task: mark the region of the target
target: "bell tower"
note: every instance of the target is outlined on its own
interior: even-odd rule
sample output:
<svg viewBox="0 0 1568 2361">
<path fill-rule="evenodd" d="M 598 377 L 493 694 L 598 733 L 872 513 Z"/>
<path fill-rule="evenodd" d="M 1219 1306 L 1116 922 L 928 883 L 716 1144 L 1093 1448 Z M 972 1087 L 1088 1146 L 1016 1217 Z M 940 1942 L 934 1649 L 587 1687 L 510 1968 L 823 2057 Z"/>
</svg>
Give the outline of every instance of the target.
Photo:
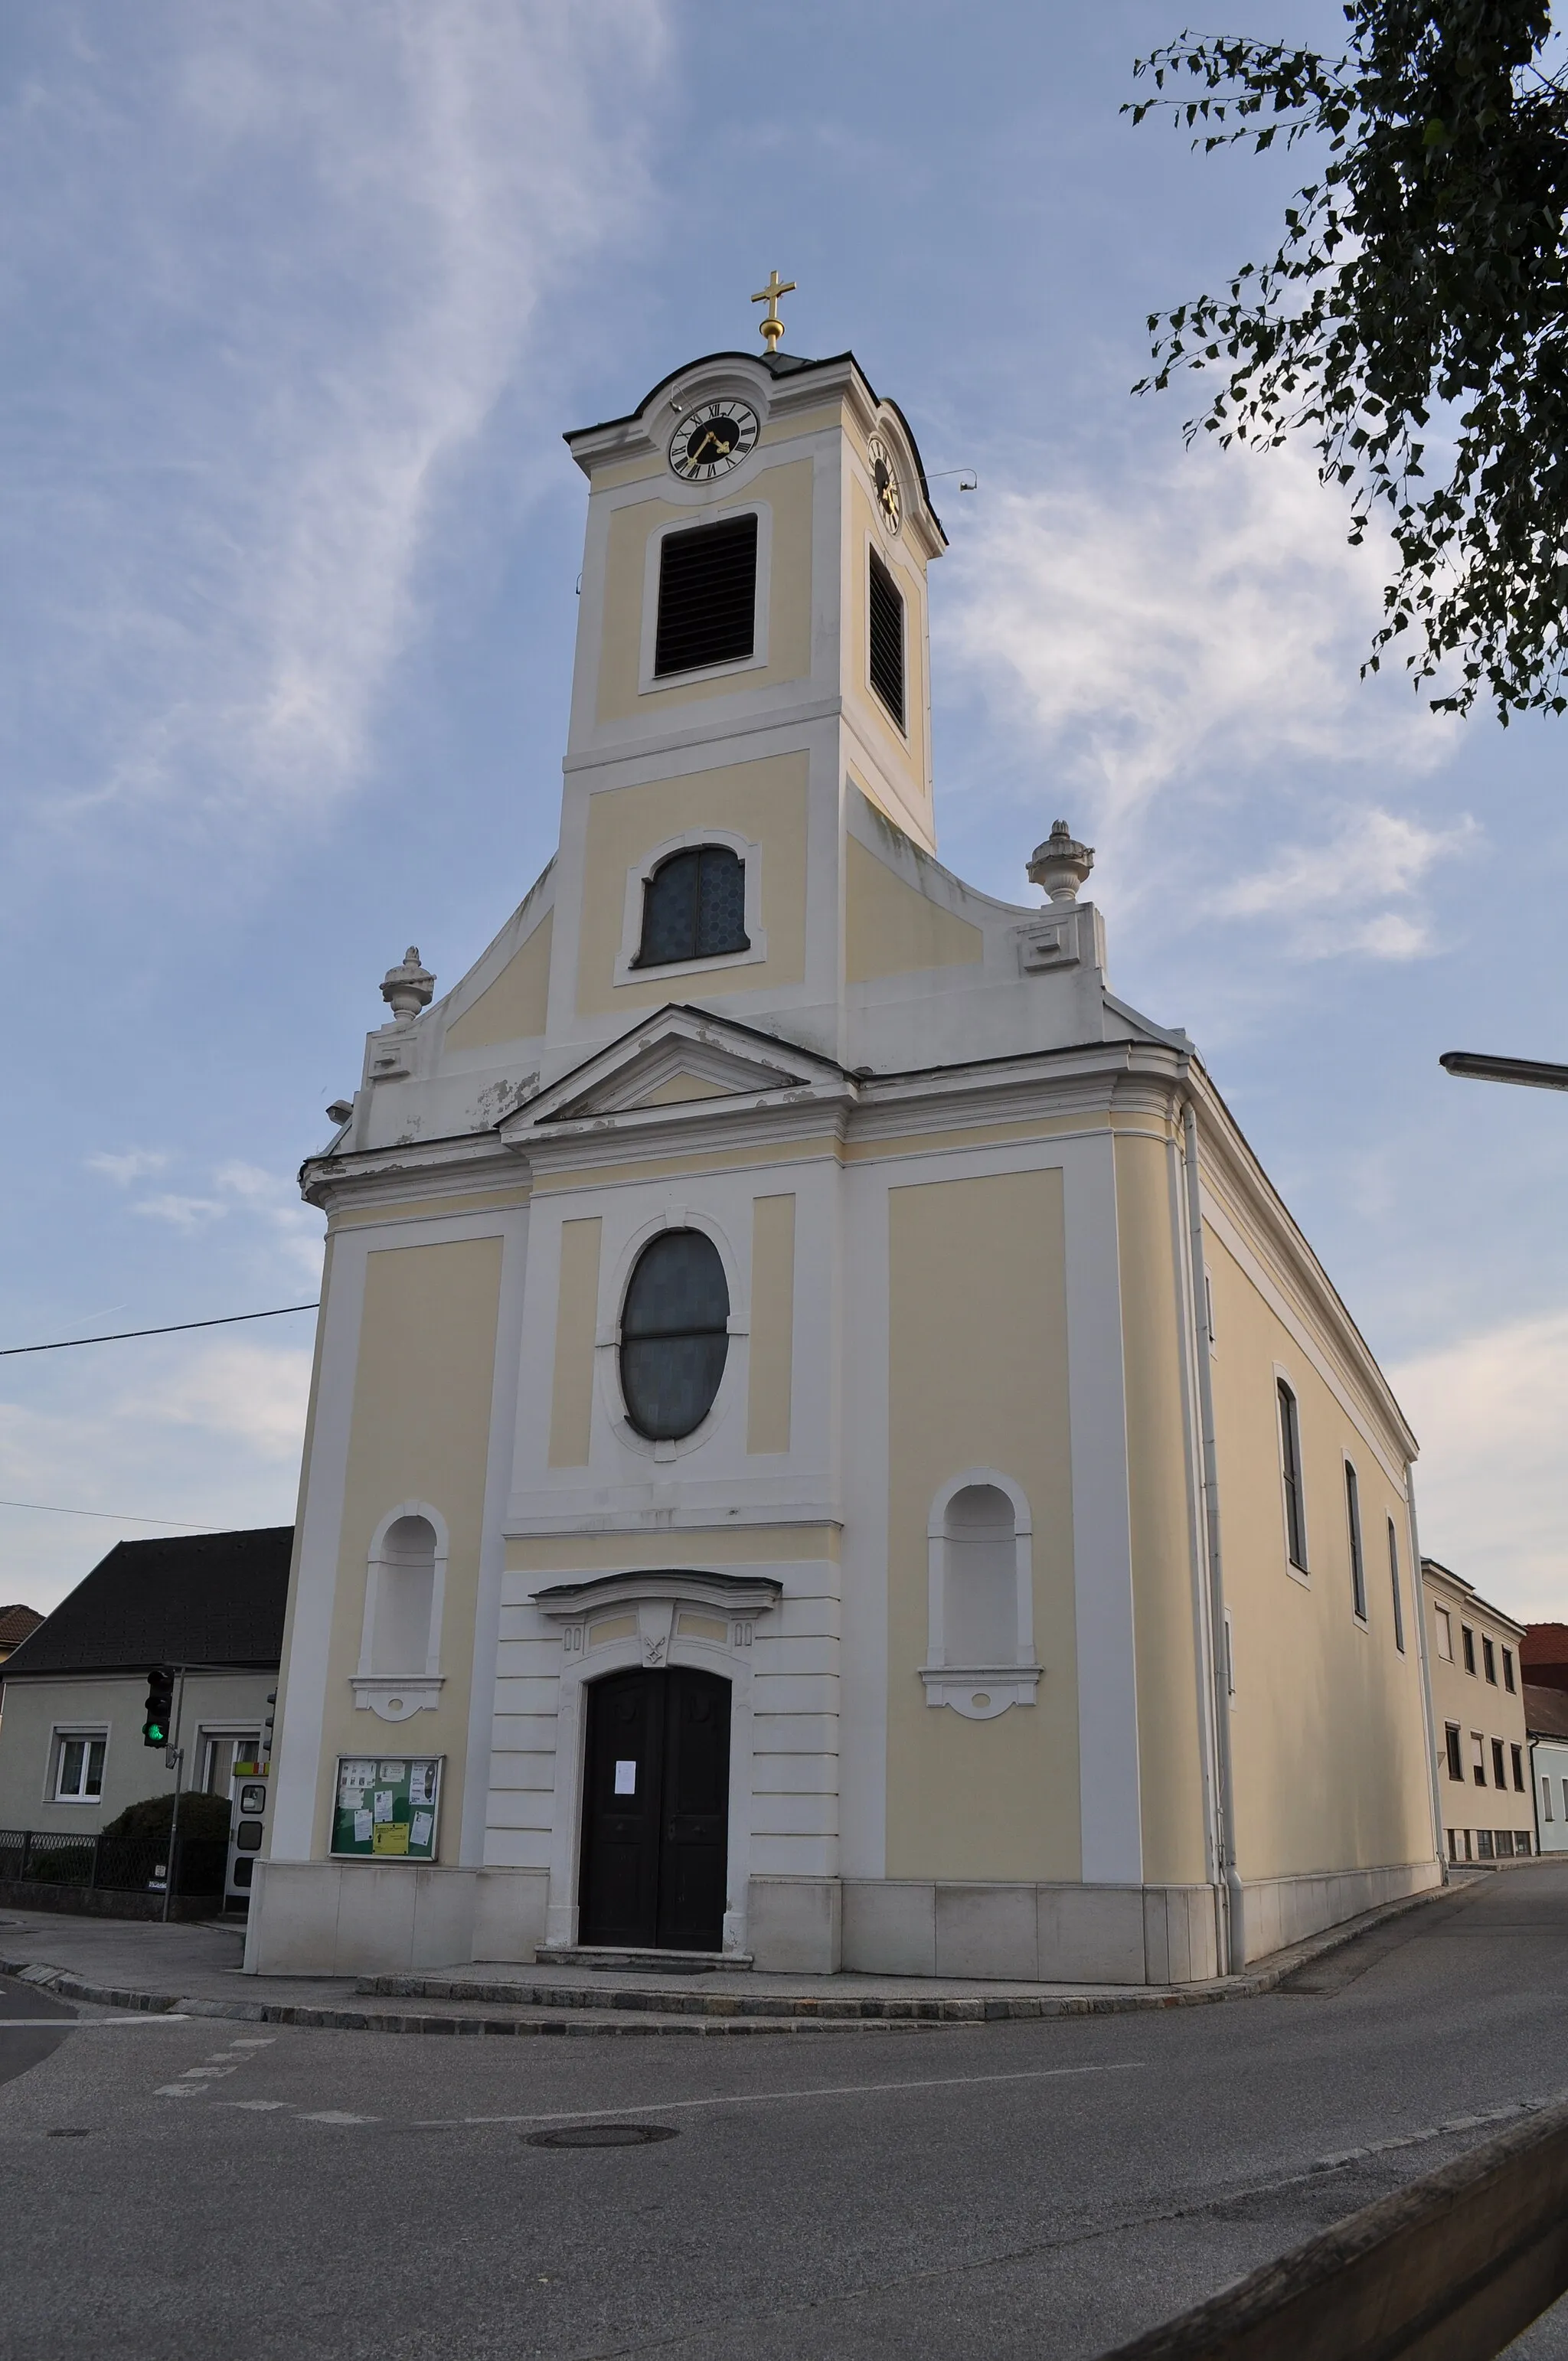
<svg viewBox="0 0 1568 2361">
<path fill-rule="evenodd" d="M 850 353 L 808 361 L 783 351 L 778 299 L 792 291 L 774 270 L 755 301 L 767 302 L 761 353 L 721 352 L 687 363 L 657 384 L 632 412 L 565 437 L 590 486 L 563 807 L 549 998 L 551 1049 L 557 1053 L 620 1031 L 650 1005 L 691 999 L 736 1017 L 781 1017 L 793 1036 L 833 1055 L 841 1038 L 845 807 L 861 796 L 923 852 L 934 852 L 927 571 L 946 544 L 912 433 L 895 404 L 878 397 Z"/>
</svg>

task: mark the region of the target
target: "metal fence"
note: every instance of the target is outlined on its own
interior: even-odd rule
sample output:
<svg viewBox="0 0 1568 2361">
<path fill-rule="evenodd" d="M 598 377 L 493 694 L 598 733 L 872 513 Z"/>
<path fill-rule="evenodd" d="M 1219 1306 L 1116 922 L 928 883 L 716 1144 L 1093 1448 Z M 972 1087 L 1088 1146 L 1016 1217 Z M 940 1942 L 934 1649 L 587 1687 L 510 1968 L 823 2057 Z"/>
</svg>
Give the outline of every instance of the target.
<svg viewBox="0 0 1568 2361">
<path fill-rule="evenodd" d="M 0 1829 L 0 1883 L 21 1883 L 115 1893 L 162 1893 L 169 1889 L 170 1850 L 168 1838 Z M 177 1838 L 174 1848 L 172 1892 L 190 1896 L 222 1896 L 228 1847 L 222 1838 Z"/>
</svg>

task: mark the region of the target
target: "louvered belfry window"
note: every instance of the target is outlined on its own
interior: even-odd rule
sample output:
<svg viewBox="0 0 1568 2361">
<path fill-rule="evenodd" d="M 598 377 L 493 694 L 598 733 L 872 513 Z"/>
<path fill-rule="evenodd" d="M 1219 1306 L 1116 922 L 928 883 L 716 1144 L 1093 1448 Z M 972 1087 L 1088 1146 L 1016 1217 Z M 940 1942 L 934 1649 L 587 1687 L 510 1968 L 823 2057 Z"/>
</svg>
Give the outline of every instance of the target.
<svg viewBox="0 0 1568 2361">
<path fill-rule="evenodd" d="M 661 547 L 654 675 L 660 677 L 750 658 L 754 651 L 758 519 L 753 513 L 666 534 Z"/>
<path fill-rule="evenodd" d="M 904 638 L 905 602 L 887 567 L 872 551 L 870 559 L 869 623 L 871 683 L 872 686 L 899 726 L 905 727 L 905 659 Z"/>
<path fill-rule="evenodd" d="M 743 952 L 751 947 L 744 927 L 745 866 L 734 851 L 725 846 L 707 845 L 678 851 L 661 862 L 645 886 L 641 943 L 633 966 L 642 968 Z"/>
</svg>

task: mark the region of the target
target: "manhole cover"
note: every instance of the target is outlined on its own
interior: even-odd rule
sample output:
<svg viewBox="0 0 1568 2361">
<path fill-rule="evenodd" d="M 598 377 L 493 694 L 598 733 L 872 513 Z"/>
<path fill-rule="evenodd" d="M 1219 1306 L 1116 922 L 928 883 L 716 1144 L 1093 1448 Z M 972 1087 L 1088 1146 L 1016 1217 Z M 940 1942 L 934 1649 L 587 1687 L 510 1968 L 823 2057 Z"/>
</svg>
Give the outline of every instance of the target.
<svg viewBox="0 0 1568 2361">
<path fill-rule="evenodd" d="M 623 2147 L 655 2144 L 679 2136 L 676 2127 L 647 2124 L 595 2123 L 559 2126 L 525 2136 L 529 2144 L 553 2148 L 577 2148 Z"/>
</svg>

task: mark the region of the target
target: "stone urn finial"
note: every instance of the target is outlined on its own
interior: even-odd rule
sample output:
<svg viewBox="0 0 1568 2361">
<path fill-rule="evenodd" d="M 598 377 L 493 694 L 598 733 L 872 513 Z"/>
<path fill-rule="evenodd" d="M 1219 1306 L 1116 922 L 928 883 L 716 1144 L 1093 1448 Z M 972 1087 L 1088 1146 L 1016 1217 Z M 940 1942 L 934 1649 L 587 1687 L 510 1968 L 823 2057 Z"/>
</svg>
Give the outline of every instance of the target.
<svg viewBox="0 0 1568 2361">
<path fill-rule="evenodd" d="M 432 1001 L 435 978 L 422 964 L 417 946 L 410 946 L 401 964 L 388 971 L 380 988 L 381 995 L 392 1010 L 395 1022 L 400 1026 L 411 1025 L 417 1014 Z"/>
<path fill-rule="evenodd" d="M 1073 902 L 1093 866 L 1094 848 L 1075 840 L 1066 820 L 1055 821 L 1048 839 L 1036 849 L 1026 867 L 1030 881 L 1043 888 L 1052 903 Z"/>
</svg>

